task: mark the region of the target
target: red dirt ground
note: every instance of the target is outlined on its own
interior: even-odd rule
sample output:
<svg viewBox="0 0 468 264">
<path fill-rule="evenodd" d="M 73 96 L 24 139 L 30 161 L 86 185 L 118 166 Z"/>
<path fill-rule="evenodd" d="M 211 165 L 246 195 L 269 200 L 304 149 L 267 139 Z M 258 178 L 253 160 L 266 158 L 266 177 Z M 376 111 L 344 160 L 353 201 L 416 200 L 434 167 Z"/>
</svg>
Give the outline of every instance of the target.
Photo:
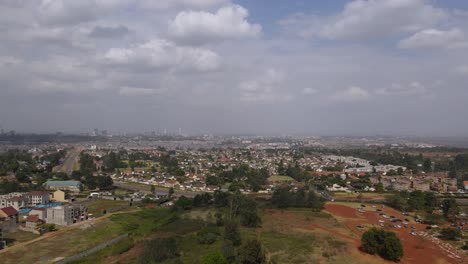
<svg viewBox="0 0 468 264">
<path fill-rule="evenodd" d="M 416 264 L 445 263 L 468 263 L 468 259 L 462 255 L 460 259 L 451 256 L 437 245 L 431 241 L 423 238 L 419 236 L 420 232 L 424 231 L 425 226 L 410 220 L 410 226 L 415 226 L 418 236 L 413 236 L 409 233 L 410 229 L 403 228 L 383 227 L 387 230 L 395 232 L 402 242 L 404 250 L 404 255 L 400 263 Z M 358 212 L 356 209 L 343 205 L 337 204 L 326 204 L 325 210 L 332 214 L 342 219 L 341 220 L 347 227 L 360 236 L 367 229 L 361 229 L 357 228 L 357 225 L 363 225 L 367 227 L 373 226 L 380 227 L 378 220 L 385 220 L 385 225 L 389 224 L 388 220 L 381 217 L 378 212 L 372 211 L 368 211 L 370 206 L 366 208 L 367 210 L 363 213 Z M 382 212 L 390 216 L 391 215 L 402 219 L 406 218 L 399 212 L 390 208 L 385 208 Z M 356 245 L 360 246 L 360 240 Z"/>
</svg>

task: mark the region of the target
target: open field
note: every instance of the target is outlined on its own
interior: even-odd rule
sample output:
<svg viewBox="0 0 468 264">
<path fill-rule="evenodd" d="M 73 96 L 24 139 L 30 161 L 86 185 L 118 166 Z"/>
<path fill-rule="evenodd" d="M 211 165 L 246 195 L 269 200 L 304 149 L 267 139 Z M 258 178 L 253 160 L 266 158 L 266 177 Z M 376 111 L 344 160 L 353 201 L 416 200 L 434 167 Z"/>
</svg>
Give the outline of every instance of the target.
<svg viewBox="0 0 468 264">
<path fill-rule="evenodd" d="M 291 177 L 287 176 L 275 175 L 276 176 L 272 176 L 268 178 L 268 181 L 275 182 L 291 182 L 295 180 Z"/>
<path fill-rule="evenodd" d="M 97 199 L 86 204 L 87 209 L 88 207 L 88 212 L 92 214 L 97 214 L 102 213 L 103 210 L 107 210 L 111 208 L 117 207 L 125 205 L 127 205 L 130 203 L 127 201 L 117 201 L 101 199 Z"/>
<path fill-rule="evenodd" d="M 39 235 L 29 232 L 19 230 L 16 232 L 4 234 L 4 238 L 9 246 L 15 245 L 21 243 L 35 239 L 39 237 Z"/>
<path fill-rule="evenodd" d="M 18 258 L 26 263 L 47 263 L 59 258 L 72 255 L 90 248 L 124 233 L 130 233 L 129 238 L 73 263 L 140 263 L 139 258 L 143 250 L 145 240 L 157 237 L 176 237 L 180 256 L 175 259 L 168 260 L 162 263 L 199 263 L 200 257 L 212 251 L 220 251 L 222 247 L 223 227 L 213 227 L 214 215 L 219 209 L 211 208 L 195 209 L 178 214 L 168 209 L 160 208 L 131 208 L 130 210 L 108 215 L 94 220 L 62 229 L 39 238 L 10 248 L 0 254 L 4 263 L 17 263 Z M 359 250 L 361 234 L 367 229 L 373 226 L 378 226 L 382 219 L 371 204 L 366 204 L 365 212 L 359 212 L 356 208 L 360 203 L 335 202 L 326 204 L 323 212 L 313 212 L 308 209 L 261 209 L 262 225 L 257 228 L 241 228 L 242 238 L 257 237 L 262 241 L 268 258 L 274 263 L 329 263 L 370 264 L 391 263 L 377 256 L 366 254 Z M 430 264 L 453 263 L 466 263 L 466 255 L 452 256 L 431 238 L 424 235 L 424 225 L 417 223 L 411 218 L 408 222 L 416 227 L 417 236 L 409 235 L 409 229 L 390 227 L 387 220 L 384 228 L 393 231 L 400 237 L 404 247 L 404 256 L 400 263 Z M 210 228 L 220 234 L 212 245 L 198 244 L 196 233 L 205 228 Z M 383 213 L 402 218 L 408 217 L 391 208 L 382 208 Z M 97 203 L 96 208 L 106 205 Z M 361 224 L 365 228 L 357 228 Z"/>
</svg>

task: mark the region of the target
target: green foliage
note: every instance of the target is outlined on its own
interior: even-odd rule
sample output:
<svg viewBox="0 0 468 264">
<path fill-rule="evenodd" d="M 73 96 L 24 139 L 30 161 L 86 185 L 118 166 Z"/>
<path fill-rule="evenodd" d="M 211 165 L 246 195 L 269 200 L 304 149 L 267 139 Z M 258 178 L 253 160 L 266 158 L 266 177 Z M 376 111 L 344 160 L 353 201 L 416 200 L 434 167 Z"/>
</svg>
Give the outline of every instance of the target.
<svg viewBox="0 0 468 264">
<path fill-rule="evenodd" d="M 95 178 L 96 182 L 96 186 L 101 190 L 103 190 L 110 189 L 113 185 L 113 181 L 111 177 L 109 176 L 99 176 Z"/>
<path fill-rule="evenodd" d="M 243 226 L 248 227 L 256 227 L 260 225 L 261 223 L 261 219 L 258 214 L 257 206 L 256 202 L 252 199 L 248 198 L 243 198 L 241 202 L 240 203 L 239 211 L 240 221 Z"/>
<path fill-rule="evenodd" d="M 223 255 L 228 262 L 231 263 L 235 261 L 236 257 L 236 251 L 232 241 L 228 240 L 224 240 L 222 249 Z"/>
<path fill-rule="evenodd" d="M 43 232 L 45 233 L 48 232 L 52 232 L 56 230 L 56 228 L 55 224 L 43 224 L 41 227 Z"/>
<path fill-rule="evenodd" d="M 94 164 L 94 160 L 92 156 L 86 153 L 82 152 L 80 155 L 80 173 L 85 176 L 92 175 L 93 172 L 96 171 L 96 167 Z"/>
<path fill-rule="evenodd" d="M 229 194 L 218 190 L 214 192 L 214 205 L 217 207 L 227 207 L 229 203 Z"/>
<path fill-rule="evenodd" d="M 174 205 L 174 210 L 180 209 L 184 210 L 188 210 L 192 208 L 192 199 L 188 198 L 184 196 L 182 196 L 178 198 Z"/>
<path fill-rule="evenodd" d="M 208 254 L 202 257 L 200 261 L 201 263 L 202 264 L 226 264 L 228 263 L 226 259 L 223 255 L 223 254 L 217 251 L 209 253 Z"/>
<path fill-rule="evenodd" d="M 273 194 L 271 200 L 272 204 L 280 208 L 296 207 L 299 208 L 311 208 L 316 211 L 323 209 L 324 204 L 324 200 L 320 197 L 316 195 L 314 191 L 308 191 L 304 188 L 300 188 L 294 193 L 289 186 L 281 186 L 276 189 Z"/>
<path fill-rule="evenodd" d="M 416 190 L 417 191 L 409 192 L 404 191 L 395 193 L 386 197 L 387 203 L 392 207 L 399 210 L 406 211 L 411 210 L 409 211 L 422 210 L 430 211 L 434 208 L 438 207 L 439 202 L 436 197 L 434 193 L 430 192 L 424 192 Z"/>
<path fill-rule="evenodd" d="M 243 264 L 259 264 L 266 263 L 266 257 L 261 242 L 257 239 L 248 239 L 242 246 L 239 251 L 239 262 Z"/>
<path fill-rule="evenodd" d="M 401 243 L 399 239 L 394 232 L 387 231 L 380 229 L 372 228 L 364 233 L 361 238 L 361 249 L 365 252 L 372 254 L 377 254 L 384 258 L 388 260 L 395 261 L 400 260 L 403 255 L 403 249 Z"/>
<path fill-rule="evenodd" d="M 197 233 L 197 241 L 201 244 L 212 244 L 216 241 L 218 236 L 220 235 L 217 229 L 211 228 L 204 228 Z"/>
<path fill-rule="evenodd" d="M 235 220 L 225 220 L 224 227 L 224 239 L 227 240 L 231 241 L 234 246 L 237 246 L 241 244 L 241 236 L 239 228 L 239 223 Z"/>
<path fill-rule="evenodd" d="M 205 207 L 211 204 L 212 197 L 211 194 L 207 193 L 202 193 L 204 194 L 198 194 L 194 197 L 193 202 L 193 206 L 196 207 Z"/>
<path fill-rule="evenodd" d="M 257 191 L 260 187 L 262 185 L 266 184 L 267 179 L 269 175 L 267 169 L 253 169 L 246 165 L 242 165 L 234 168 L 230 171 L 224 171 L 219 174 L 218 177 L 219 184 L 227 182 L 236 183 L 244 183 L 249 184 L 253 191 Z"/>
<path fill-rule="evenodd" d="M 103 155 L 102 161 L 103 159 L 103 166 L 102 170 L 105 171 L 109 172 L 113 172 L 118 168 L 123 168 L 127 167 L 126 164 L 121 161 L 121 154 L 123 153 L 116 153 L 112 151 L 111 152 L 104 156 Z"/>
<path fill-rule="evenodd" d="M 168 259 L 173 258 L 178 256 L 178 252 L 177 241 L 173 238 L 156 238 L 145 242 L 144 247 L 143 253 L 140 257 L 140 263 L 156 263 L 161 262 Z"/>
<path fill-rule="evenodd" d="M 462 233 L 459 229 L 453 228 L 443 228 L 440 232 L 440 238 L 446 240 L 454 240 L 461 239 L 462 237 Z"/>
<path fill-rule="evenodd" d="M 454 220 L 455 218 L 458 214 L 460 210 L 455 200 L 456 199 L 447 199 L 442 201 L 442 209 L 445 217 L 450 220 Z"/>
</svg>

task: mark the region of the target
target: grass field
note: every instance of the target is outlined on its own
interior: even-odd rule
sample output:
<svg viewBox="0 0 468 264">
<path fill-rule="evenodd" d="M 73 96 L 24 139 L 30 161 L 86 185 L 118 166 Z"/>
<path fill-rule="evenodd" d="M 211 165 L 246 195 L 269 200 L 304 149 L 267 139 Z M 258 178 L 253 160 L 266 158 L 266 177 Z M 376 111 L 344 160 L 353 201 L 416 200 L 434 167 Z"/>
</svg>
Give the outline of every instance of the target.
<svg viewBox="0 0 468 264">
<path fill-rule="evenodd" d="M 39 237 L 39 235 L 30 232 L 22 231 L 18 230 L 17 232 L 5 234 L 4 237 L 4 238 L 9 246 L 15 245 L 19 243 L 21 243 L 32 240 Z"/>
<path fill-rule="evenodd" d="M 275 182 L 290 182 L 295 180 L 291 177 L 287 176 L 275 175 L 276 176 L 272 176 L 268 178 L 268 181 Z"/>
<path fill-rule="evenodd" d="M 144 248 L 144 242 L 149 239 L 164 237 L 175 237 L 178 245 L 179 257 L 161 262 L 166 264 L 185 263 L 200 263 L 200 258 L 209 252 L 222 250 L 223 238 L 223 227 L 214 226 L 214 215 L 219 209 L 214 208 L 194 209 L 179 213 L 163 208 L 132 208 L 133 212 L 121 212 L 103 217 L 83 226 L 69 230 L 58 231 L 56 235 L 19 247 L 12 248 L 8 251 L 0 254 L 3 263 L 17 263 L 18 258 L 26 263 L 47 263 L 57 258 L 72 255 L 101 243 L 124 233 L 130 233 L 129 237 L 92 255 L 73 263 L 143 263 L 139 258 Z M 281 209 L 261 208 L 262 225 L 257 228 L 240 228 L 243 241 L 254 236 L 260 239 L 270 263 L 324 263 L 371 264 L 389 263 L 379 257 L 362 253 L 359 249 L 361 235 L 364 231 L 356 227 L 357 223 L 370 225 L 379 219 L 378 214 L 370 210 L 372 204 L 365 207 L 370 209 L 361 215 L 355 208 L 361 203 L 327 203 L 324 211 L 314 212 L 309 209 Z M 425 257 L 443 260 L 440 252 L 433 248 L 430 243 L 422 238 L 401 233 L 407 256 L 400 263 L 432 263 L 426 259 L 422 262 L 415 258 L 427 249 L 432 255 Z M 219 234 L 215 242 L 209 245 L 198 243 L 197 232 L 205 228 L 209 228 Z M 385 208 L 385 213 L 397 215 L 398 212 L 390 208 Z M 95 204 L 97 209 L 104 204 Z M 402 228 L 399 232 L 405 232 Z"/>
<path fill-rule="evenodd" d="M 127 205 L 130 203 L 127 201 L 115 201 L 111 200 L 97 199 L 99 200 L 92 201 L 88 203 L 87 203 L 86 207 L 88 208 L 88 212 L 94 215 L 94 214 L 98 214 L 102 212 L 104 210 L 108 210 L 111 208 L 119 207 L 120 206 Z"/>
</svg>

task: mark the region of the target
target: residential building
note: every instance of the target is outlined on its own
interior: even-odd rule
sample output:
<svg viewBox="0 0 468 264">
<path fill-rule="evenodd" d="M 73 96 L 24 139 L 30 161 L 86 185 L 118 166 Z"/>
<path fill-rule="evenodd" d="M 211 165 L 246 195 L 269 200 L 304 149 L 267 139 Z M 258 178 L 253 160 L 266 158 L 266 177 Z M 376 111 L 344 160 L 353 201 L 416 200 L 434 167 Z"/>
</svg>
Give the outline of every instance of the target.
<svg viewBox="0 0 468 264">
<path fill-rule="evenodd" d="M 45 204 L 49 203 L 49 193 L 44 191 L 32 191 L 26 194 L 28 196 L 29 200 L 29 206 L 35 206 L 41 204 Z"/>
<path fill-rule="evenodd" d="M 59 206 L 48 208 L 47 209 L 46 223 L 49 223 L 59 225 L 70 225 L 77 222 L 83 221 L 88 219 L 87 212 L 87 208 L 81 205 L 62 205 L 64 206 Z"/>
<path fill-rule="evenodd" d="M 14 208 L 12 206 L 0 209 L 0 231 L 4 233 L 9 233 L 14 232 L 17 230 L 18 226 L 18 211 Z"/>
<path fill-rule="evenodd" d="M 67 196 L 65 192 L 61 190 L 56 190 L 55 192 L 51 193 L 49 198 L 54 201 L 61 202 L 66 202 L 69 200 L 65 197 Z"/>
<path fill-rule="evenodd" d="M 26 220 L 24 225 L 21 225 L 20 228 L 21 230 L 34 233 L 36 234 L 40 234 L 41 232 L 41 227 L 45 222 L 42 220 L 36 215 L 29 215 Z"/>
</svg>

